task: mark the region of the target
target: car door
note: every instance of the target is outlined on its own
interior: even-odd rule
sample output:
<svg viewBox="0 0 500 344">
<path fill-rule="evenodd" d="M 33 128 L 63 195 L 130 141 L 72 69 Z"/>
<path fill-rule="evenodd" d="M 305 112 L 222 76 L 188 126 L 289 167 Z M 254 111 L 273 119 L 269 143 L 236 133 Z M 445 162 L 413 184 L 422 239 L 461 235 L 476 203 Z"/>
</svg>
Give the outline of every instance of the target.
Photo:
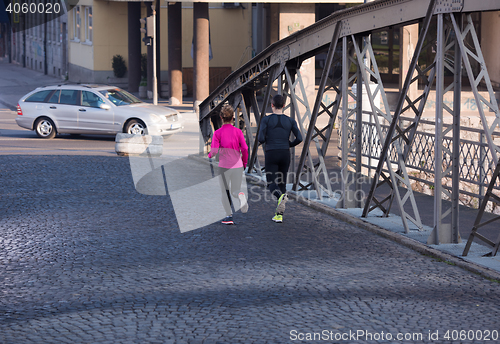
<svg viewBox="0 0 500 344">
<path fill-rule="evenodd" d="M 103 109 L 100 105 L 107 104 L 105 100 L 98 95 L 90 91 L 83 90 L 81 93 L 81 104 L 78 108 L 78 124 L 80 131 L 110 133 L 119 131 L 119 126 L 114 124 L 114 113 L 113 108 Z"/>
<path fill-rule="evenodd" d="M 33 121 L 40 116 L 50 116 L 53 120 L 53 116 L 48 108 L 47 99 L 54 91 L 52 88 L 47 90 L 42 90 L 34 93 L 26 98 L 24 101 L 20 102 L 21 107 L 24 115 L 17 119 L 18 123 L 22 122 L 21 126 L 25 128 L 33 128 Z"/>
<path fill-rule="evenodd" d="M 48 99 L 47 103 L 48 109 L 51 115 L 57 122 L 58 132 L 78 132 L 78 113 L 77 108 L 79 91 L 70 89 L 59 89 Z"/>
</svg>

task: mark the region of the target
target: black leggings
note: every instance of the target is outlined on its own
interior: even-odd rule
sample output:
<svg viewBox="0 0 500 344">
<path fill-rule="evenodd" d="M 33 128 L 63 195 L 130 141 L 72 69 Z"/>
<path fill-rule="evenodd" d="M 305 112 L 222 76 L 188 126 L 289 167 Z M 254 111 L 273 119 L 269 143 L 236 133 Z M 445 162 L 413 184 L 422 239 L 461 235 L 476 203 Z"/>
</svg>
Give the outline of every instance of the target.
<svg viewBox="0 0 500 344">
<path fill-rule="evenodd" d="M 267 184 L 270 191 L 277 199 L 286 192 L 286 185 L 287 177 L 290 161 L 290 153 L 289 149 L 278 149 L 276 150 L 270 150 L 265 152 L 265 168 Z"/>
</svg>

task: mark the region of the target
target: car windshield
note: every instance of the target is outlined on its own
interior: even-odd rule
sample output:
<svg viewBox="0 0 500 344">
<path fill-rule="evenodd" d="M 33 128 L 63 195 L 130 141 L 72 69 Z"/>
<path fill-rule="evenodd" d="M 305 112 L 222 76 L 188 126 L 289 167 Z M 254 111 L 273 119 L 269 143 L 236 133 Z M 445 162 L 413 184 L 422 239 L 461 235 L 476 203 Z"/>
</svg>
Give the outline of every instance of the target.
<svg viewBox="0 0 500 344">
<path fill-rule="evenodd" d="M 131 94 L 123 90 L 119 89 L 110 89 L 106 90 L 100 91 L 101 94 L 108 99 L 114 104 L 118 106 L 134 104 L 135 103 L 142 103 L 142 101 Z"/>
</svg>

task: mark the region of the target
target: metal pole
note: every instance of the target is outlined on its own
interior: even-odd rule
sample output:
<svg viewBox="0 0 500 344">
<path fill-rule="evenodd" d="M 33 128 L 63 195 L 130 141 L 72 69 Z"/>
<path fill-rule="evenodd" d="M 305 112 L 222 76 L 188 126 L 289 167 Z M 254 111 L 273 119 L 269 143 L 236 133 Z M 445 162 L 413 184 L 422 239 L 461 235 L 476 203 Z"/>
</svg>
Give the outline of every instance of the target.
<svg viewBox="0 0 500 344">
<path fill-rule="evenodd" d="M 479 169 L 479 193 L 480 199 L 479 197 L 479 201 L 480 203 L 483 195 L 484 197 L 484 184 L 483 186 L 484 178 L 484 174 L 483 170 L 485 167 L 485 150 L 483 146 L 484 144 L 484 136 L 483 132 L 479 132 L 480 140 L 480 145 L 479 150 L 480 148 L 479 156 L 480 154 Z"/>
<path fill-rule="evenodd" d="M 157 64 L 156 47 L 156 35 L 152 39 L 151 43 L 153 47 L 153 104 L 156 105 L 158 104 L 157 77 L 157 68 L 156 62 Z M 156 16 L 155 3 L 153 2 L 152 6 L 151 4 L 153 18 L 153 22 L 154 32 L 156 33 Z"/>
<path fill-rule="evenodd" d="M 152 100 L 153 96 L 153 85 L 154 81 L 153 74 L 153 67 L 154 63 L 153 52 L 153 42 L 151 38 L 151 44 L 147 45 L 147 98 Z M 146 11 L 147 17 L 148 17 L 152 16 L 153 4 L 152 2 L 146 2 Z"/>
<path fill-rule="evenodd" d="M 289 89 L 290 99 L 289 98 L 290 106 L 290 118 L 299 122 L 299 130 L 303 128 L 300 128 L 301 119 L 300 118 L 300 113 L 297 121 L 298 109 L 294 101 L 295 95 L 295 88 L 294 90 L 296 80 L 297 72 L 299 70 L 293 70 L 292 73 L 288 74 L 290 77 L 287 83 L 282 84 L 282 78 L 280 78 L 278 83 L 278 87 L 280 94 L 283 94 L 283 90 Z M 295 146 L 290 149 L 290 165 L 289 171 L 294 171 L 296 166 Z M 286 183 L 288 183 L 290 172 L 286 177 Z M 286 73 L 283 76 L 285 79 L 287 74 Z M 302 135 L 304 130 L 301 130 Z"/>
<path fill-rule="evenodd" d="M 436 76 L 436 95 L 435 130 L 435 136 L 434 159 L 435 163 L 434 170 L 435 171 L 434 186 L 434 244 L 440 244 L 439 231 L 442 225 L 441 221 L 442 209 L 442 145 L 443 139 L 442 135 L 443 105 L 444 65 L 444 39 L 443 14 L 437 14 L 437 44 L 436 67 L 437 71 Z"/>
<path fill-rule="evenodd" d="M 341 131 L 342 135 L 341 140 L 341 182 L 342 200 L 340 206 L 342 208 L 346 208 L 347 206 L 345 199 L 347 195 L 348 187 L 347 179 L 348 177 L 348 154 L 349 150 L 348 143 L 348 88 L 349 62 L 347 44 L 347 38 L 345 35 L 342 39 L 342 79 L 341 83 L 342 101 L 342 116 Z"/>
<path fill-rule="evenodd" d="M 461 63 L 462 59 L 461 52 L 459 48 L 457 35 L 455 35 L 454 43 L 455 51 L 455 55 L 454 59 L 455 63 L 454 80 L 454 94 L 453 117 L 453 149 L 452 153 L 453 157 L 452 164 L 452 190 L 451 194 L 452 200 L 452 212 L 451 216 L 452 243 L 460 243 L 459 224 L 459 206 L 460 184 L 460 123 L 461 101 L 461 86 L 462 88 L 461 77 L 462 65 Z M 461 26 L 462 20 L 462 14 L 455 14 Z"/>
<path fill-rule="evenodd" d="M 362 156 L 363 126 L 363 82 L 363 78 L 361 74 L 365 72 L 365 69 L 358 68 L 357 85 L 356 92 L 357 90 L 357 98 L 356 105 L 357 109 L 356 114 L 356 132 L 355 141 L 356 145 L 355 149 L 356 153 L 356 161 L 355 174 L 352 176 L 357 179 L 354 181 L 355 185 L 355 192 L 353 195 L 356 200 L 357 193 L 361 190 L 360 178 L 362 169 Z M 370 78 L 367 73 L 367 77 L 365 81 L 368 88 L 370 83 Z M 364 42 L 369 41 L 369 37 L 365 37 L 365 39 L 361 38 L 359 43 Z M 370 65 L 370 59 L 369 54 L 366 54 L 367 60 Z M 361 201 L 356 203 L 356 207 L 361 207 Z M 372 114 L 369 114 L 369 118 L 372 119 Z M 375 112 L 373 112 L 373 116 L 376 116 Z"/>
<path fill-rule="evenodd" d="M 157 1 L 155 6 L 155 10 L 156 8 L 154 23 L 155 21 L 155 39 L 156 51 L 155 55 L 156 61 L 155 65 L 156 69 L 156 73 L 157 97 L 161 89 L 161 49 L 160 45 L 161 41 L 161 37 L 160 36 L 161 32 L 159 23 L 161 19 L 160 5 L 160 1 Z"/>
<path fill-rule="evenodd" d="M 47 14 L 45 11 L 43 14 L 44 25 L 43 26 L 43 40 L 44 66 L 44 75 L 47 75 L 48 73 L 48 66 L 47 47 Z"/>
</svg>

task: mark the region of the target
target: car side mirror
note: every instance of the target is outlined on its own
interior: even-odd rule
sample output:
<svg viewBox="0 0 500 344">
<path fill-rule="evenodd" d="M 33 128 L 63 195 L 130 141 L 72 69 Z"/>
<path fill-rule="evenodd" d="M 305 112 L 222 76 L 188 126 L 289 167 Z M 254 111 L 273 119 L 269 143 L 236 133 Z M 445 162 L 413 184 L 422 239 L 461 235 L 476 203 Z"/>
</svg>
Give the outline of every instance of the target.
<svg viewBox="0 0 500 344">
<path fill-rule="evenodd" d="M 101 103 L 100 108 L 106 110 L 110 110 L 111 108 L 111 106 L 107 104 L 102 104 Z"/>
</svg>

